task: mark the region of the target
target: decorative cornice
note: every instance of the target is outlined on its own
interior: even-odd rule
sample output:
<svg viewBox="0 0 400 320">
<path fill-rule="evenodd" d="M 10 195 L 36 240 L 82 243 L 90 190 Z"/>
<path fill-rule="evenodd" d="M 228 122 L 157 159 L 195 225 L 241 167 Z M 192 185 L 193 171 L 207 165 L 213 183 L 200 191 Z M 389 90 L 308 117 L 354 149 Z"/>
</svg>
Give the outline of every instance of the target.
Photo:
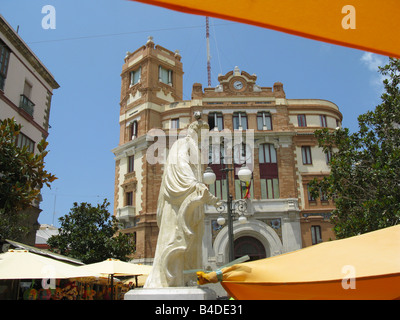
<svg viewBox="0 0 400 320">
<path fill-rule="evenodd" d="M 53 76 L 36 56 L 22 39 L 12 28 L 6 21 L 2 15 L 0 15 L 0 33 L 4 34 L 4 35 L 12 44 L 18 51 L 30 64 L 43 78 L 52 88 L 52 89 L 56 89 L 60 87 L 60 86 L 55 80 Z"/>
</svg>

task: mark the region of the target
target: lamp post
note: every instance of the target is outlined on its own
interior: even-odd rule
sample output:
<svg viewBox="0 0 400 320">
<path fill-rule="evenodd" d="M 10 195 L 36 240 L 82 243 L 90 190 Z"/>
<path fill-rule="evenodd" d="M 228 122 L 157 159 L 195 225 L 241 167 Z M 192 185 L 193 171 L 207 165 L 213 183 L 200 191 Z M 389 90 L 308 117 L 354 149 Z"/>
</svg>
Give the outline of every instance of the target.
<svg viewBox="0 0 400 320">
<path fill-rule="evenodd" d="M 234 247 L 233 224 L 233 214 L 239 213 L 240 216 L 238 220 L 241 223 L 247 223 L 247 218 L 240 214 L 245 212 L 246 208 L 246 202 L 242 199 L 237 201 L 234 206 L 233 197 L 230 193 L 229 186 L 229 172 L 233 171 L 235 168 L 226 167 L 220 170 L 226 173 L 226 186 L 228 198 L 227 201 L 227 209 L 228 231 L 228 252 L 229 262 L 234 261 Z M 252 171 L 244 165 L 238 170 L 238 176 L 240 181 L 247 182 L 251 181 Z M 203 179 L 206 184 L 212 184 L 215 182 L 216 178 L 215 174 L 210 167 L 207 167 L 203 175 Z M 225 220 L 222 216 L 217 219 L 217 224 L 221 225 L 225 224 Z M 224 209 L 223 205 L 217 209 L 221 214 Z"/>
</svg>

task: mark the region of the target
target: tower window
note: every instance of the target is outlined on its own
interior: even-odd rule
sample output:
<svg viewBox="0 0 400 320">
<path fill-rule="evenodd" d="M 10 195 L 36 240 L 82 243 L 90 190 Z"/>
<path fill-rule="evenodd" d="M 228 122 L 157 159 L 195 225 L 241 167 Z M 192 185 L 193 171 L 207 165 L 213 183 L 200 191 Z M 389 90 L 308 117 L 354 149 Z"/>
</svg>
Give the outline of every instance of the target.
<svg viewBox="0 0 400 320">
<path fill-rule="evenodd" d="M 134 156 L 132 155 L 133 156 L 129 156 L 128 159 L 128 173 L 130 173 L 134 171 Z"/>
<path fill-rule="evenodd" d="M 133 192 L 127 192 L 125 195 L 125 200 L 126 206 L 132 206 L 133 204 Z"/>
<path fill-rule="evenodd" d="M 164 67 L 160 66 L 159 67 L 159 81 L 172 86 L 172 70 L 165 69 Z"/>
<path fill-rule="evenodd" d="M 137 138 L 138 128 L 138 124 L 137 120 L 136 120 L 131 123 L 130 122 L 129 129 L 129 140 L 133 140 L 136 136 Z"/>
<path fill-rule="evenodd" d="M 140 82 L 141 76 L 141 68 L 140 66 L 137 70 L 133 71 L 131 71 L 130 76 L 130 85 L 132 86 L 139 82 Z"/>
</svg>

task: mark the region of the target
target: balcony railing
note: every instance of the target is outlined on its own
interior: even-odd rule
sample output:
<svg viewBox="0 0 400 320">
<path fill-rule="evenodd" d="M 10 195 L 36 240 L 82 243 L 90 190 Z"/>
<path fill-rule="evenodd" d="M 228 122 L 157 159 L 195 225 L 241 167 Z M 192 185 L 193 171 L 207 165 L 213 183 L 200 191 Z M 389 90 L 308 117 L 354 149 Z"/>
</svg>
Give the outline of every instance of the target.
<svg viewBox="0 0 400 320">
<path fill-rule="evenodd" d="M 20 96 L 20 100 L 19 107 L 29 114 L 31 116 L 33 116 L 34 108 L 35 104 L 27 97 L 25 95 L 21 94 Z"/>
</svg>

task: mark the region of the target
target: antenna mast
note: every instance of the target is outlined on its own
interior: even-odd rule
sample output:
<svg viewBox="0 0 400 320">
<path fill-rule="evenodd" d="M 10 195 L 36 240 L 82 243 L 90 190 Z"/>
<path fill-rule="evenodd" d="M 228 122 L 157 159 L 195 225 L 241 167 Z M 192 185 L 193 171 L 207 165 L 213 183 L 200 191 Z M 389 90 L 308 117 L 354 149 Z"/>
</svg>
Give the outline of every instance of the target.
<svg viewBox="0 0 400 320">
<path fill-rule="evenodd" d="M 206 31 L 207 49 L 207 67 L 208 83 L 208 87 L 211 87 L 211 73 L 210 56 L 210 52 L 209 35 L 209 17 L 206 17 Z"/>
</svg>

